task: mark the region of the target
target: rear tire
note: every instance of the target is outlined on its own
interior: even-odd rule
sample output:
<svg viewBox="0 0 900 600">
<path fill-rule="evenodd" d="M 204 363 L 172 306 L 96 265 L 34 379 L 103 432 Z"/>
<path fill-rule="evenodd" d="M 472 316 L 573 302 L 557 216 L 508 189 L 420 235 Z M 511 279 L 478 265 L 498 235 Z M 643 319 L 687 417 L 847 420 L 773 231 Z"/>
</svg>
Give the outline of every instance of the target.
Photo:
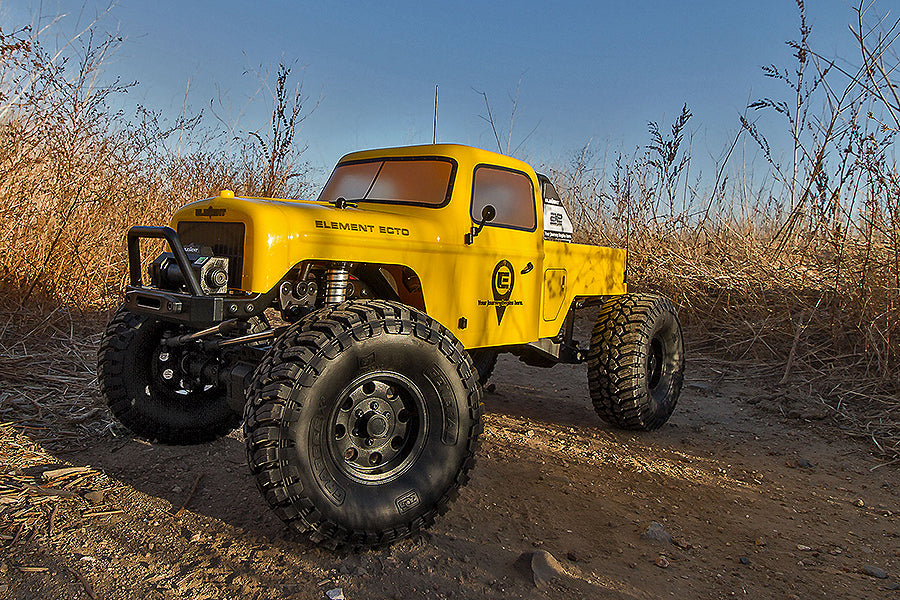
<svg viewBox="0 0 900 600">
<path fill-rule="evenodd" d="M 211 441 L 227 434 L 240 424 L 241 415 L 229 406 L 223 386 L 203 387 L 191 385 L 181 370 L 182 349 L 165 347 L 160 344 L 167 331 L 175 331 L 176 326 L 120 308 L 106 327 L 98 354 L 98 378 L 101 391 L 115 417 L 126 427 L 138 436 L 168 444 L 189 445 Z"/>
<path fill-rule="evenodd" d="M 664 424 L 673 412 L 683 384 L 684 364 L 684 353 L 681 327 L 671 301 L 663 297 L 647 294 L 629 294 L 608 299 L 602 307 L 593 331 L 588 359 L 588 370 L 590 393 L 597 414 L 605 421 L 620 428 L 632 430 L 653 430 Z"/>
<path fill-rule="evenodd" d="M 437 515 L 444 513 L 468 479 L 481 433 L 481 388 L 470 359 L 454 335 L 428 316 L 401 304 L 387 301 L 352 301 L 313 312 L 283 334 L 265 356 L 254 375 L 245 412 L 245 433 L 249 463 L 259 489 L 277 515 L 296 531 L 328 546 L 378 546 L 405 537 L 431 524 Z"/>
</svg>

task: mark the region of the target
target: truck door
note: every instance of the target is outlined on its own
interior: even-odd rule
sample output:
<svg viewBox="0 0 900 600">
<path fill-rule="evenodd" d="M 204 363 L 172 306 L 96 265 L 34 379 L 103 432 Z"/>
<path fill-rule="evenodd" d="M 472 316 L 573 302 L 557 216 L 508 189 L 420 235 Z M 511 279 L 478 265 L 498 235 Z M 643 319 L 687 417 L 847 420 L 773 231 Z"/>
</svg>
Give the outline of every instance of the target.
<svg viewBox="0 0 900 600">
<path fill-rule="evenodd" d="M 540 228 L 542 216 L 536 209 L 539 190 L 535 190 L 532 178 L 525 172 L 493 165 L 480 164 L 474 168 L 470 214 L 473 224 L 481 221 L 483 208 L 489 205 L 495 209 L 495 217 L 485 225 L 466 252 L 467 271 L 472 274 L 467 312 L 472 315 L 470 329 L 465 336 L 470 347 L 524 343 L 536 340 L 540 315 L 543 241 Z"/>
</svg>

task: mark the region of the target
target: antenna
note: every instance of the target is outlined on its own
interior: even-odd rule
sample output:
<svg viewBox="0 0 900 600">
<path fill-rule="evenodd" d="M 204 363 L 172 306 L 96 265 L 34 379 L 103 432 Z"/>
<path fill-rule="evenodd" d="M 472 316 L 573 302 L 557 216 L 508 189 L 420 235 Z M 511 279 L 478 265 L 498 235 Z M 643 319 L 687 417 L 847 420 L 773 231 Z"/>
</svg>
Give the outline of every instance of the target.
<svg viewBox="0 0 900 600">
<path fill-rule="evenodd" d="M 436 143 L 436 133 L 438 113 L 438 86 L 436 83 L 435 89 L 434 110 L 433 133 L 433 143 Z"/>
</svg>

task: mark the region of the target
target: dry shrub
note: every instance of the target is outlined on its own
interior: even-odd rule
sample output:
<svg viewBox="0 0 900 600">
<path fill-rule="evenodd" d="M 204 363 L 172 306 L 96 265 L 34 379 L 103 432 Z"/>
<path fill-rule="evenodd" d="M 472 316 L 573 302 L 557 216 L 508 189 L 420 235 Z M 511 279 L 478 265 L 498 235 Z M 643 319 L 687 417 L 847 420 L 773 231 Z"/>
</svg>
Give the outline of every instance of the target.
<svg viewBox="0 0 900 600">
<path fill-rule="evenodd" d="M 655 290 L 675 298 L 699 343 L 733 365 L 752 365 L 754 374 L 787 383 L 801 382 L 840 412 L 848 400 L 863 400 L 870 408 L 854 429 L 900 453 L 900 406 L 896 398 L 900 350 L 900 179 L 893 155 L 893 139 L 900 127 L 898 93 L 888 76 L 898 67 L 892 49 L 899 27 L 866 26 L 870 5 L 859 4 L 855 32 L 863 59 L 856 71 L 840 68 L 812 51 L 803 3 L 798 1 L 801 17 L 800 40 L 792 43 L 796 68 L 765 67 L 765 74 L 785 83 L 790 101 L 764 98 L 748 108 L 783 118 L 794 145 L 785 165 L 774 157 L 759 123 L 744 115 L 741 132 L 715 166 L 714 181 L 707 191 L 691 173 L 690 112 L 686 106 L 668 129 L 651 122 L 648 146 L 610 160 L 586 147 L 567 164 L 548 168 L 575 221 L 579 240 L 629 248 L 629 278 L 633 289 Z M 208 124 L 202 114 L 169 121 L 148 110 L 130 119 L 110 109 L 111 100 L 130 86 L 117 80 L 103 85 L 102 61 L 122 40 L 96 35 L 91 27 L 58 55 L 44 51 L 40 36 L 27 29 L 0 32 L 0 277 L 4 320 L 0 325 L 0 377 L 18 377 L 21 364 L 33 365 L 26 378 L 36 382 L 19 396 L 40 420 L 48 403 L 71 401 L 73 393 L 55 389 L 82 381 L 81 393 L 93 398 L 92 368 L 71 313 L 118 304 L 126 271 L 124 232 L 133 224 L 162 224 L 183 203 L 229 188 L 246 195 L 295 197 L 309 192 L 308 169 L 294 134 L 304 115 L 301 89 L 288 87 L 290 68 L 280 67 L 274 78 L 271 129 L 235 136 L 236 124 Z M 728 159 L 742 140 L 757 145 L 771 167 L 769 174 L 749 173 L 732 168 Z M 71 378 L 58 374 L 57 348 L 65 348 Z M 34 309 L 35 300 L 46 301 L 46 310 Z"/>
<path fill-rule="evenodd" d="M 289 197 L 306 191 L 308 166 L 300 161 L 294 135 L 303 117 L 301 88 L 290 89 L 290 68 L 281 65 L 276 77 L 270 132 L 250 132 L 236 140 L 203 123 L 202 114 L 192 118 L 182 117 L 171 123 L 144 109 L 132 120 L 111 109 L 111 100 L 131 86 L 116 80 L 104 84 L 103 62 L 122 40 L 108 36 L 98 40 L 93 27 L 68 44 L 68 55 L 48 53 L 41 44 L 42 37 L 25 28 L 9 33 L 0 32 L 0 225 L 4 234 L 0 239 L 0 278 L 8 289 L 17 290 L 23 303 L 36 295 L 82 309 L 118 302 L 126 275 L 125 232 L 133 224 L 165 224 L 175 209 L 192 200 L 213 195 L 225 187 L 246 195 L 279 195 Z"/>
<path fill-rule="evenodd" d="M 775 158 L 758 123 L 743 115 L 741 132 L 716 164 L 713 188 L 702 192 L 699 180 L 690 180 L 691 152 L 685 129 L 692 115 L 686 106 L 667 132 L 650 122 L 650 143 L 630 155 L 598 156 L 587 145 L 565 165 L 549 168 L 576 224 L 578 239 L 628 248 L 631 289 L 655 290 L 675 298 L 699 343 L 731 364 L 752 363 L 754 372 L 775 383 L 802 385 L 840 413 L 849 399 L 857 406 L 856 431 L 873 439 L 885 449 L 900 454 L 900 246 L 900 172 L 894 158 L 894 139 L 900 129 L 900 93 L 888 76 L 900 66 L 892 45 L 900 31 L 900 21 L 889 27 L 875 17 L 876 27 L 866 25 L 871 3 L 857 5 L 854 32 L 864 61 L 852 72 L 820 57 L 812 48 L 803 3 L 798 1 L 801 24 L 799 41 L 790 42 L 797 65 L 791 68 L 764 67 L 764 74 L 785 83 L 791 102 L 765 98 L 747 107 L 783 119 L 792 140 L 791 154 L 783 165 Z M 728 158 L 742 140 L 758 147 L 772 171 L 765 177 L 728 167 Z"/>
</svg>

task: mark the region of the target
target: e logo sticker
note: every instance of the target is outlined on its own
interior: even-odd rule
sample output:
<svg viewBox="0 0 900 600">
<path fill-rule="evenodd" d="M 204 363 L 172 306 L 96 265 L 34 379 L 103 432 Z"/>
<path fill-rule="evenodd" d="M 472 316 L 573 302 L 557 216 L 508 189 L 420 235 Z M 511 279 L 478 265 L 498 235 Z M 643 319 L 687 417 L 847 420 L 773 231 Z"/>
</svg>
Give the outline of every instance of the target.
<svg viewBox="0 0 900 600">
<path fill-rule="evenodd" d="M 492 287 L 493 297 L 499 325 L 501 322 L 506 309 L 510 302 L 510 298 L 515 282 L 515 277 L 513 268 L 509 261 L 503 260 L 498 262 L 493 271 L 492 278 Z"/>
</svg>

